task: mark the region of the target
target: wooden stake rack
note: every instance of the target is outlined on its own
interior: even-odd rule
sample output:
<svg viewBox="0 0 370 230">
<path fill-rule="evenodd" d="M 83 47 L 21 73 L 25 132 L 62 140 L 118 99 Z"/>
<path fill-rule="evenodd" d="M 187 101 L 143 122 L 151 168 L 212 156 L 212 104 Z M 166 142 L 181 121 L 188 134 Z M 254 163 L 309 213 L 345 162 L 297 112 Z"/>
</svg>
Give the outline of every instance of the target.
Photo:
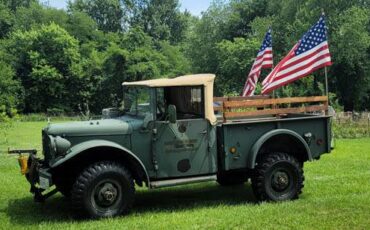
<svg viewBox="0 0 370 230">
<path fill-rule="evenodd" d="M 222 112 L 224 122 L 231 119 L 231 120 L 269 115 L 272 116 L 283 116 L 288 114 L 303 113 L 323 113 L 327 114 L 328 106 L 328 96 L 299 97 L 281 98 L 272 98 L 268 96 L 255 96 L 253 97 L 236 97 L 220 98 L 218 97 L 214 98 L 214 102 L 218 105 L 214 107 L 215 112 Z"/>
</svg>

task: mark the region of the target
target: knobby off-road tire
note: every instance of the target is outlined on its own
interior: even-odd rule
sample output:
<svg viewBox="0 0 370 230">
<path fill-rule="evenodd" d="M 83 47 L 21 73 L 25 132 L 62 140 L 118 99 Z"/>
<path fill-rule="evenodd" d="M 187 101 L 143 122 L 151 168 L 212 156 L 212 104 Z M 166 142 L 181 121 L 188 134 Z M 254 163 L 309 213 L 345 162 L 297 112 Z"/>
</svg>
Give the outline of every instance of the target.
<svg viewBox="0 0 370 230">
<path fill-rule="evenodd" d="M 263 156 L 256 167 L 252 180 L 252 186 L 254 194 L 259 201 L 281 201 L 297 199 L 304 186 L 303 164 L 302 164 L 294 157 L 285 153 L 271 153 Z"/>
<path fill-rule="evenodd" d="M 221 172 L 217 174 L 217 181 L 219 185 L 224 186 L 228 186 L 239 185 L 243 184 L 247 181 L 246 174 L 245 176 L 243 172 Z"/>
<path fill-rule="evenodd" d="M 71 193 L 72 208 L 74 209 L 76 216 L 81 217 L 99 218 L 106 217 L 111 217 L 127 213 L 132 207 L 134 200 L 135 189 L 132 177 L 129 171 L 123 166 L 119 164 L 107 161 L 106 161 L 93 164 L 86 168 L 77 178 L 73 186 Z"/>
</svg>

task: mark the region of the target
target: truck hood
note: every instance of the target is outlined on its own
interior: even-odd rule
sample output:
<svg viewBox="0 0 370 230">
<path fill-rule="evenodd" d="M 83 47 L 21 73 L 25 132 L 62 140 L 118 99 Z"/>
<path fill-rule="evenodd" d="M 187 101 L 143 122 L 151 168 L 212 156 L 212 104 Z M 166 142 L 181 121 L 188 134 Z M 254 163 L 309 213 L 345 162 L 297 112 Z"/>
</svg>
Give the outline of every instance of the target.
<svg viewBox="0 0 370 230">
<path fill-rule="evenodd" d="M 115 119 L 108 119 L 85 121 L 73 122 L 53 124 L 48 125 L 44 130 L 47 134 L 55 136 L 61 136 L 65 137 L 72 136 L 98 135 L 120 135 L 131 134 L 134 129 L 142 125 L 142 120 L 136 119 L 126 116 Z"/>
</svg>

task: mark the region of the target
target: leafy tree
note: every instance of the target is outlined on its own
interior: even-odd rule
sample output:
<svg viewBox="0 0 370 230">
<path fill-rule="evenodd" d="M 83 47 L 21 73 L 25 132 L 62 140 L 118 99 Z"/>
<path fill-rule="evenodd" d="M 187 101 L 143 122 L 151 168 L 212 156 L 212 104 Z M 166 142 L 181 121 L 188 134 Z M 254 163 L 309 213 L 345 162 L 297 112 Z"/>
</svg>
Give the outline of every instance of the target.
<svg viewBox="0 0 370 230">
<path fill-rule="evenodd" d="M 121 84 L 125 81 L 136 81 L 161 77 L 180 75 L 187 73 L 190 69 L 189 63 L 181 52 L 179 47 L 172 46 L 167 42 L 156 42 L 139 28 L 133 28 L 124 35 L 120 41 L 116 42 L 110 42 L 106 50 L 100 51 L 93 49 L 90 53 L 90 58 L 87 58 L 88 68 L 84 68 L 88 76 L 97 76 L 92 80 L 96 82 L 95 87 L 91 96 L 91 107 L 94 112 L 99 112 L 103 107 L 118 106 L 121 102 L 123 93 Z M 99 98 L 99 100 L 94 100 L 94 98 Z"/>
<path fill-rule="evenodd" d="M 27 31 L 34 27 L 40 27 L 45 24 L 49 24 L 52 22 L 64 28 L 66 27 L 68 19 L 67 13 L 63 10 L 52 8 L 46 8 L 38 3 L 31 3 L 30 6 L 24 7 L 24 6 L 17 8 L 17 11 L 15 13 L 15 18 L 16 18 L 13 29 L 14 31 L 19 30 Z"/>
<path fill-rule="evenodd" d="M 186 30 L 188 25 L 188 19 L 190 16 L 189 12 L 181 13 L 179 9 L 179 4 L 178 0 L 149 0 L 147 1 L 139 1 L 142 8 L 141 11 L 136 13 L 135 17 L 132 18 L 132 25 L 142 27 L 145 33 L 152 37 L 156 40 L 167 40 L 174 44 L 180 42 L 184 39 Z"/>
<path fill-rule="evenodd" d="M 12 108 L 17 108 L 26 112 L 41 112 L 54 108 L 70 111 L 86 110 L 98 113 L 104 107 L 119 106 L 122 95 L 121 82 L 162 77 L 170 77 L 190 73 L 208 72 L 217 74 L 215 90 L 217 95 L 238 95 L 241 91 L 264 35 L 268 27 L 272 26 L 274 57 L 275 64 L 279 62 L 318 18 L 324 9 L 327 19 L 329 43 L 334 64 L 329 68 L 329 85 L 332 101 L 336 94 L 346 110 L 370 110 L 370 2 L 361 0 L 340 0 L 332 1 L 310 0 L 283 0 L 279 1 L 257 0 L 214 0 L 209 8 L 199 17 L 192 16 L 187 12 L 180 12 L 178 0 L 70 0 L 67 11 L 48 7 L 35 0 L 0 0 L 0 91 L 0 113 L 11 113 Z M 274 93 L 278 96 L 322 95 L 324 76 L 322 70 L 315 72 L 311 77 L 307 77 L 281 88 Z M 263 70 L 261 80 L 269 71 Z M 261 85 L 257 86 L 256 94 L 260 92 Z"/>
<path fill-rule="evenodd" d="M 13 69 L 7 64 L 2 61 L 0 61 L 0 70 L 1 68 L 0 77 L 0 112 L 4 112 L 8 114 L 12 114 L 12 109 L 14 109 L 19 108 L 19 107 L 22 102 L 22 93 L 21 86 L 20 82 L 15 79 L 15 73 Z"/>
<path fill-rule="evenodd" d="M 227 15 L 224 3 L 213 2 L 208 10 L 204 12 L 200 20 L 193 19 L 194 25 L 188 35 L 185 47 L 186 56 L 190 59 L 192 66 L 193 72 L 197 73 L 202 72 L 207 72 L 212 73 L 216 72 L 217 67 L 218 63 L 217 52 L 216 44 L 220 42 L 224 39 L 224 35 L 223 30 L 225 26 Z"/>
<path fill-rule="evenodd" d="M 254 61 L 254 57 L 259 48 L 260 42 L 255 39 L 234 38 L 234 41 L 230 41 L 224 40 L 217 44 L 218 53 L 217 54 L 219 64 L 218 69 L 218 77 L 216 87 L 216 89 L 219 95 L 232 94 L 238 95 L 242 90 L 248 73 Z"/>
<path fill-rule="evenodd" d="M 11 129 L 13 124 L 12 120 L 17 114 L 17 110 L 22 102 L 22 93 L 21 86 L 20 82 L 14 79 L 15 74 L 13 69 L 7 64 L 0 60 L 0 70 L 1 68 L 0 77 L 0 134 L 2 138 L 0 140 L 0 144 L 8 144 L 8 137 L 9 129 Z"/>
<path fill-rule="evenodd" d="M 111 90 L 108 85 L 104 85 L 108 88 L 104 88 L 102 83 L 104 77 L 103 68 L 105 60 L 105 53 L 97 50 L 96 46 L 93 42 L 81 44 L 81 53 L 83 57 L 82 63 L 81 63 L 83 71 L 83 84 L 80 86 L 83 86 L 83 99 L 85 100 L 79 102 L 80 110 L 86 114 L 86 112 L 100 113 L 102 108 L 107 107 L 111 105 L 110 101 L 102 100 L 106 95 L 111 93 Z"/>
<path fill-rule="evenodd" d="M 178 46 L 174 46 L 170 44 L 166 41 L 162 41 L 161 43 L 160 41 L 160 53 L 163 54 L 166 59 L 167 65 L 168 66 L 166 70 L 165 71 L 165 75 L 169 77 L 177 76 L 182 75 L 189 73 L 191 73 L 191 66 L 190 62 L 185 56 L 183 53 L 182 48 Z"/>
<path fill-rule="evenodd" d="M 370 6 L 369 1 L 349 1 L 345 0 L 331 1 L 308 0 L 304 1 L 287 0 L 279 1 L 233 0 L 227 2 L 219 1 L 214 1 L 209 9 L 203 13 L 202 17 L 194 22 L 188 35 L 185 46 L 186 55 L 191 61 L 194 72 L 215 72 L 218 76 L 216 89 L 222 89 L 217 93 L 239 94 L 244 82 L 242 75 L 246 76 L 249 71 L 251 61 L 244 60 L 245 66 L 241 68 L 243 60 L 238 53 L 238 46 L 243 47 L 243 42 L 248 43 L 256 39 L 257 43 L 262 42 L 263 36 L 268 26 L 272 26 L 274 57 L 275 63 L 279 62 L 308 29 L 313 24 L 318 20 L 322 10 L 326 13 L 329 30 L 329 43 L 334 65 L 329 68 L 329 87 L 331 91 L 338 95 L 340 102 L 344 103 L 346 110 L 359 110 L 370 109 L 369 86 L 369 52 L 368 38 L 370 34 L 369 12 Z M 322 94 L 324 79 L 323 70 L 314 72 L 313 77 L 304 78 L 276 91 L 278 95 L 285 96 L 313 95 Z M 248 60 L 254 60 L 256 53 L 244 51 Z M 242 37 L 244 41 L 237 41 L 238 37 Z"/>
<path fill-rule="evenodd" d="M 14 16 L 12 12 L 10 11 L 8 7 L 1 2 L 0 3 L 0 38 L 4 38 L 10 30 L 14 22 Z"/>
<path fill-rule="evenodd" d="M 125 22 L 123 21 L 124 15 L 123 9 L 121 7 L 120 0 L 77 0 L 73 1 L 69 1 L 68 5 L 69 11 L 79 11 L 87 13 L 97 24 L 99 29 L 105 32 L 113 32 L 122 31 L 122 26 Z"/>
<path fill-rule="evenodd" d="M 147 47 L 151 48 L 154 47 L 153 38 L 149 36 L 139 27 L 132 27 L 123 37 L 121 41 L 121 45 L 127 49 L 127 50 L 132 51 L 141 47 Z"/>
<path fill-rule="evenodd" d="M 1 3 L 5 5 L 11 10 L 14 12 L 20 7 L 29 7 L 32 3 L 36 3 L 38 1 L 36 0 L 0 0 L 0 4 Z"/>
<path fill-rule="evenodd" d="M 86 13 L 78 11 L 72 11 L 68 16 L 66 28 L 65 29 L 78 40 L 83 43 L 90 41 L 97 40 L 101 39 L 101 35 L 99 30 L 98 32 L 98 27 L 95 21 L 89 16 Z"/>
<path fill-rule="evenodd" d="M 262 17 L 266 16 L 267 6 L 267 0 L 254 1 L 246 0 L 231 0 L 227 7 L 227 11 L 229 11 L 229 15 L 226 21 L 225 29 L 224 31 L 225 35 L 225 39 L 231 40 L 236 37 L 241 37 L 250 34 L 252 31 L 251 22 L 257 17 Z"/>
<path fill-rule="evenodd" d="M 53 23 L 51 24 L 42 26 L 39 28 L 35 28 L 25 32 L 19 31 L 14 32 L 11 36 L 11 43 L 8 50 L 18 55 L 19 59 L 14 63 L 14 67 L 25 89 L 25 112 L 38 112 L 45 111 L 50 107 L 55 107 L 66 108 L 76 106 L 80 93 L 76 88 L 76 80 L 82 75 L 79 63 L 80 57 L 77 40 L 72 37 L 64 29 Z"/>
<path fill-rule="evenodd" d="M 339 25 L 338 32 L 333 35 L 332 42 L 334 62 L 334 66 L 332 68 L 332 75 L 336 77 L 336 83 L 335 85 L 339 93 L 339 97 L 345 106 L 345 110 L 363 110 L 370 107 L 364 103 L 369 100 L 370 82 L 370 36 L 368 28 L 370 20 L 370 10 L 357 7 L 352 7 L 345 11 L 338 19 Z"/>
<path fill-rule="evenodd" d="M 95 94 L 95 99 L 99 97 L 98 108 L 100 109 L 111 106 L 118 107 L 123 95 L 122 86 L 122 82 L 126 81 L 127 75 L 126 73 L 127 69 L 127 60 L 129 56 L 129 52 L 126 50 L 121 48 L 116 44 L 112 43 L 108 48 L 104 54 L 104 59 L 102 69 L 103 73 L 103 77 L 96 95 Z"/>
</svg>

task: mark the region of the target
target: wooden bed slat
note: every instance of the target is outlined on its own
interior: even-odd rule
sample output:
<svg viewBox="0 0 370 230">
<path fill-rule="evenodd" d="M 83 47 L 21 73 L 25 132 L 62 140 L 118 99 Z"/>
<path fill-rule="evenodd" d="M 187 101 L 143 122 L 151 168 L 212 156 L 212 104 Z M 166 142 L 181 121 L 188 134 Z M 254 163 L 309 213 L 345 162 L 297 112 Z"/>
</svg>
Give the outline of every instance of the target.
<svg viewBox="0 0 370 230">
<path fill-rule="evenodd" d="M 218 104 L 220 105 L 214 107 L 214 111 L 223 112 L 223 120 L 226 121 L 229 119 L 242 118 L 254 116 L 288 114 L 294 113 L 323 112 L 327 113 L 328 107 L 328 96 L 299 97 L 283 98 L 272 98 L 264 96 L 258 98 L 244 97 L 216 98 L 214 98 L 214 102 L 222 102 Z M 309 103 L 309 105 L 304 106 L 305 103 Z"/>
<path fill-rule="evenodd" d="M 266 99 L 249 100 L 241 101 L 225 101 L 224 103 L 224 107 L 230 108 L 251 107 L 262 106 L 279 104 L 296 103 L 320 102 L 326 102 L 328 97 L 324 96 L 316 96 L 314 97 L 298 97 L 286 98 Z"/>
<path fill-rule="evenodd" d="M 224 112 L 224 117 L 227 119 L 231 118 L 244 117 L 252 116 L 269 115 L 285 114 L 294 113 L 303 113 L 308 112 L 325 111 L 328 107 L 324 105 L 319 105 L 317 106 L 310 106 L 291 108 L 286 108 L 272 109 L 256 110 L 252 111 L 234 112 Z"/>
</svg>

